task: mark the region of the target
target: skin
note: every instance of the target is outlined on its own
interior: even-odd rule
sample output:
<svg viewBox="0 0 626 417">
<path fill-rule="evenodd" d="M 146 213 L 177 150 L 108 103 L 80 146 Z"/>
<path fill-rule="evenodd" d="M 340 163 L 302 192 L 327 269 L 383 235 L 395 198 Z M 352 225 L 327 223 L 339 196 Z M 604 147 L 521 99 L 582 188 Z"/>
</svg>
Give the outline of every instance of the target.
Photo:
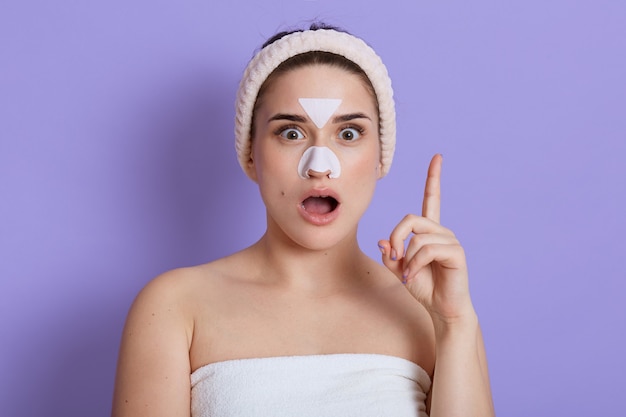
<svg viewBox="0 0 626 417">
<path fill-rule="evenodd" d="M 469 293 L 467 266 L 463 249 L 451 230 L 440 225 L 441 181 L 442 155 L 435 155 L 431 161 L 428 171 L 422 207 L 422 216 L 408 215 L 394 228 L 389 239 L 379 241 L 383 262 L 406 286 L 409 293 L 427 309 L 435 329 L 437 360 L 432 388 L 429 396 L 431 417 L 446 416 L 495 416 L 490 386 L 484 344 L 476 313 L 472 305 Z M 404 242 L 407 238 L 409 243 L 405 251 Z"/>
<path fill-rule="evenodd" d="M 190 373 L 204 365 L 228 359 L 338 353 L 377 353 L 401 357 L 419 364 L 434 380 L 429 399 L 431 416 L 493 416 L 483 343 L 467 284 L 467 269 L 463 251 L 453 233 L 439 224 L 441 156 L 435 156 L 428 171 L 422 216 L 407 215 L 385 240 L 380 241 L 383 265 L 367 257 L 357 246 L 357 224 L 371 200 L 380 172 L 377 111 L 371 95 L 356 75 L 328 66 L 298 68 L 278 77 L 267 90 L 255 118 L 255 136 L 247 173 L 257 182 L 267 210 L 267 230 L 257 243 L 233 255 L 203 265 L 170 271 L 154 279 L 140 292 L 129 313 L 120 350 L 112 416 L 190 416 Z M 297 175 L 297 163 L 306 148 L 313 145 L 330 147 L 342 163 L 342 176 L 331 180 L 326 173 L 310 172 L 311 178 L 303 179 Z M 337 215 L 328 224 L 314 224 L 300 208 L 303 197 L 318 190 L 335 195 L 341 203 Z M 342 104 L 323 128 L 315 126 L 297 102 L 298 97 L 342 98 Z M 346 140 L 346 132 L 359 133 L 358 140 Z M 402 242 L 410 238 L 406 253 Z"/>
</svg>

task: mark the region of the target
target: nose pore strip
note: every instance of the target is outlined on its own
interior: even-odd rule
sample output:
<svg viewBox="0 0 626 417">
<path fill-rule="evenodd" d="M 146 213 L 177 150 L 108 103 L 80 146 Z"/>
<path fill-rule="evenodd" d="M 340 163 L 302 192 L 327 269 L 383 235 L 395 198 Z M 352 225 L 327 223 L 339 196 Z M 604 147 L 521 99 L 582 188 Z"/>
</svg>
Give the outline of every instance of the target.
<svg viewBox="0 0 626 417">
<path fill-rule="evenodd" d="M 301 178 L 310 178 L 309 171 L 323 172 L 330 171 L 329 178 L 339 178 L 341 171 L 340 162 L 335 154 L 331 149 L 324 147 L 312 146 L 305 151 L 300 160 L 298 167 L 298 173 Z"/>
</svg>

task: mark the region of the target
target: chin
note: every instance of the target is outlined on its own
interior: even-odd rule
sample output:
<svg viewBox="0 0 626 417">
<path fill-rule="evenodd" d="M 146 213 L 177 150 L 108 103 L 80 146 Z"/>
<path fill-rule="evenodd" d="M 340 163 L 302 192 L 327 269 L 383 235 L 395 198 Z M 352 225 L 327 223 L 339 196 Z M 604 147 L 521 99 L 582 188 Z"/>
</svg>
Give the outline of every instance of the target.
<svg viewBox="0 0 626 417">
<path fill-rule="evenodd" d="M 304 227 L 293 233 L 288 236 L 295 245 L 311 251 L 321 251 L 333 249 L 345 243 L 356 239 L 356 233 L 353 229 L 347 230 L 346 228 L 322 226 L 320 227 Z"/>
</svg>

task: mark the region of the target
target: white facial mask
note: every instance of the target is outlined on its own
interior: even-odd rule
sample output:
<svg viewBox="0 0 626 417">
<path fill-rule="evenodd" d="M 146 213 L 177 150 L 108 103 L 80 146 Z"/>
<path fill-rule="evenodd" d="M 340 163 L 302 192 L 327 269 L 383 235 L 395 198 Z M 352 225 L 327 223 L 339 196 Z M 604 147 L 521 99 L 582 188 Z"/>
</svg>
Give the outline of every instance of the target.
<svg viewBox="0 0 626 417">
<path fill-rule="evenodd" d="M 299 98 L 298 101 L 309 117 L 318 128 L 323 128 L 326 124 L 332 115 L 338 108 L 342 101 L 341 99 L 323 98 Z"/>
<path fill-rule="evenodd" d="M 335 154 L 331 149 L 324 147 L 312 146 L 305 151 L 300 160 L 298 167 L 298 174 L 302 179 L 310 178 L 309 171 L 314 171 L 322 173 L 329 171 L 329 178 L 339 178 L 341 171 L 340 162 Z"/>
</svg>

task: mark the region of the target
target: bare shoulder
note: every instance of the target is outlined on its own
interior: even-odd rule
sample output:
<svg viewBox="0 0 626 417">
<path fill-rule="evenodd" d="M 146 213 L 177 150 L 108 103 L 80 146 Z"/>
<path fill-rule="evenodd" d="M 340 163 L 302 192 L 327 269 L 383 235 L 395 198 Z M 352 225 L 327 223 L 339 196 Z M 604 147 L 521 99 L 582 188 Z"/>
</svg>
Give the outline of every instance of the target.
<svg viewBox="0 0 626 417">
<path fill-rule="evenodd" d="M 118 361 L 113 408 L 113 416 L 188 416 L 191 366 L 189 352 L 193 340 L 198 306 L 202 300 L 200 295 L 212 291 L 211 287 L 220 281 L 220 260 L 210 264 L 172 270 L 164 273 L 151 280 L 139 293 L 133 303 L 128 314 L 122 337 Z"/>
<path fill-rule="evenodd" d="M 130 309 L 128 316 L 125 335 L 128 334 L 128 328 L 138 332 L 144 332 L 156 328 L 167 328 L 169 335 L 185 341 L 188 349 L 193 337 L 194 319 L 197 314 L 198 304 L 205 305 L 206 297 L 211 296 L 219 299 L 226 286 L 228 265 L 237 262 L 238 256 L 221 259 L 205 264 L 189 267 L 179 268 L 168 271 L 156 277 L 146 284 L 136 297 Z"/>
<path fill-rule="evenodd" d="M 236 282 L 241 280 L 241 276 L 246 274 L 239 271 L 240 265 L 245 265 L 247 258 L 242 252 L 204 264 L 170 270 L 152 279 L 138 294 L 131 307 L 127 321 L 127 326 L 137 331 L 143 331 L 160 327 L 167 330 L 168 334 L 184 342 L 187 352 L 191 347 L 199 322 L 206 326 L 204 317 L 213 316 L 211 310 L 217 308 L 221 301 L 229 297 L 236 289 Z"/>
<path fill-rule="evenodd" d="M 213 294 L 218 295 L 225 288 L 229 278 L 232 278 L 232 266 L 242 262 L 245 257 L 239 253 L 207 263 L 195 266 L 179 268 L 168 271 L 152 279 L 139 293 L 131 309 L 145 309 L 158 311 L 172 315 L 178 315 L 181 319 L 185 317 L 192 319 L 195 301 L 198 297 Z"/>
</svg>

